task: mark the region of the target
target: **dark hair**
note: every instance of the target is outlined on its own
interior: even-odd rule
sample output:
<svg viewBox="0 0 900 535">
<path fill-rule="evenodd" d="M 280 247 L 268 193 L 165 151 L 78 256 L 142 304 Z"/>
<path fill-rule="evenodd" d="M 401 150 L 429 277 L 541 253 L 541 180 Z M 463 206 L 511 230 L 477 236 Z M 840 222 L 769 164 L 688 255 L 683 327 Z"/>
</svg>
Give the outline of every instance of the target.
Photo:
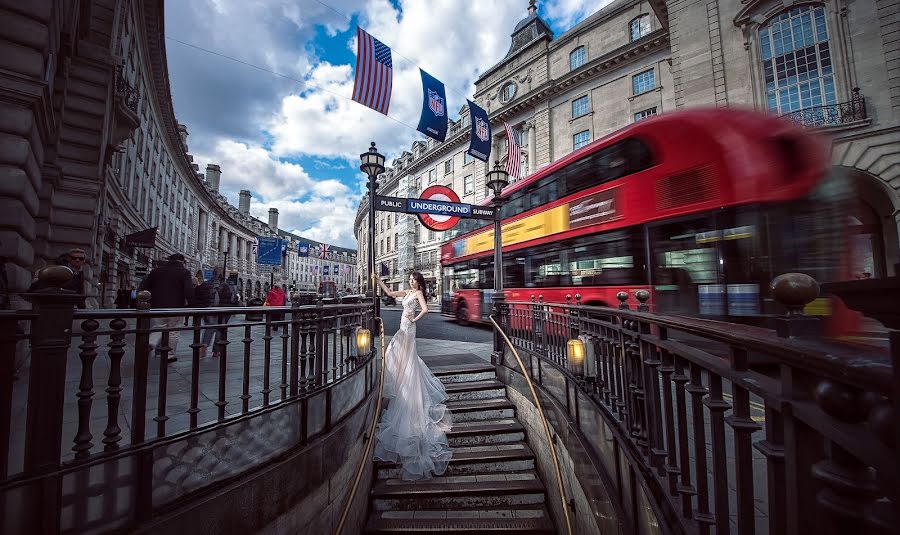
<svg viewBox="0 0 900 535">
<path fill-rule="evenodd" d="M 420 272 L 416 271 L 411 273 L 411 275 L 416 282 L 418 286 L 417 290 L 418 290 L 424 293 L 427 288 L 423 275 Z"/>
<path fill-rule="evenodd" d="M 168 261 L 173 261 L 184 262 L 185 260 L 185 256 L 179 253 L 174 253 L 176 254 L 173 254 L 168 257 Z"/>
</svg>

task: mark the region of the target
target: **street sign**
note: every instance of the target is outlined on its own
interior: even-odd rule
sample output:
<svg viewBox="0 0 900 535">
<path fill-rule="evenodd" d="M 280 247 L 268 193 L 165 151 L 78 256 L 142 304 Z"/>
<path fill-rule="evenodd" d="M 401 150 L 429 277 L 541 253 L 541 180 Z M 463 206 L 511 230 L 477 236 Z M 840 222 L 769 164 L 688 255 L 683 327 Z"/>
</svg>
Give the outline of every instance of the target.
<svg viewBox="0 0 900 535">
<path fill-rule="evenodd" d="M 273 265 L 280 265 L 282 261 L 282 244 L 280 239 L 272 237 L 258 237 L 259 243 L 257 261 L 258 264 Z"/>
</svg>

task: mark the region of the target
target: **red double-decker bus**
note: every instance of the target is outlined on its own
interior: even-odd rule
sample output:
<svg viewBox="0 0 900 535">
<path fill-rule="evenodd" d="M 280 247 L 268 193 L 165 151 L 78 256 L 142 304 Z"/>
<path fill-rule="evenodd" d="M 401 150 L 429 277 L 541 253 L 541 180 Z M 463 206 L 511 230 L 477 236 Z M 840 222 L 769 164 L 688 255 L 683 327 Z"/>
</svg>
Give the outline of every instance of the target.
<svg viewBox="0 0 900 535">
<path fill-rule="evenodd" d="M 845 221 L 842 210 L 848 193 L 843 181 L 830 172 L 827 142 L 786 120 L 748 110 L 706 109 L 670 113 L 640 121 L 580 149 L 504 190 L 502 229 L 504 285 L 507 300 L 528 300 L 541 295 L 545 302 L 565 303 L 565 295 L 580 293 L 584 305 L 616 306 L 619 291 L 649 290 L 651 310 L 761 324 L 779 311 L 766 290 L 773 277 L 786 272 L 803 272 L 823 283 L 840 277 Z M 454 237 L 442 245 L 442 311 L 462 322 L 484 321 L 489 313 L 493 283 L 493 229 L 485 221 L 463 220 Z M 821 314 L 832 307 L 819 301 Z"/>
</svg>

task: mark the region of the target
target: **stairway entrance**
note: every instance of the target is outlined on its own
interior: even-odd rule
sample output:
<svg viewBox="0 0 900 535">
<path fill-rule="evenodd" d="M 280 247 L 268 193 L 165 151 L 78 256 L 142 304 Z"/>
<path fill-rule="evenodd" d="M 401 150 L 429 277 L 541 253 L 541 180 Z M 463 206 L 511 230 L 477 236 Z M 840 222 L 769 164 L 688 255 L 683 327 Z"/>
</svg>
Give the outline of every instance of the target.
<svg viewBox="0 0 900 535">
<path fill-rule="evenodd" d="M 368 534 L 393 533 L 461 533 L 490 532 L 524 534 L 550 534 L 557 533 L 545 504 L 545 488 L 536 471 L 534 455 L 525 440 L 525 429 L 516 418 L 514 405 L 506 398 L 506 386 L 497 380 L 494 367 L 487 364 L 434 367 L 433 372 L 445 384 L 449 397 L 448 407 L 453 413 L 453 429 L 447 434 L 454 455 L 445 474 L 428 480 L 410 482 L 399 479 L 399 466 L 393 463 L 378 462 L 376 478 L 371 495 L 370 512 L 366 528 Z"/>
</svg>

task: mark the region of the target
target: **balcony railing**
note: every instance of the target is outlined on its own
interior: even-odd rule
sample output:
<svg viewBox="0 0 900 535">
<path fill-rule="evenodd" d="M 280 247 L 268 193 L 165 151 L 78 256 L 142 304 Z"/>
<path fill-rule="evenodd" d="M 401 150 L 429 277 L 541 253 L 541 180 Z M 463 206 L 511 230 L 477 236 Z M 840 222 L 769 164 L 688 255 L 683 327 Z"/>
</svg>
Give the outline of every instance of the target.
<svg viewBox="0 0 900 535">
<path fill-rule="evenodd" d="M 783 117 L 807 127 L 833 127 L 861 121 L 867 119 L 865 99 L 860 93 L 860 88 L 854 88 L 852 97 L 850 101 L 824 106 L 810 107 L 783 115 Z"/>
<path fill-rule="evenodd" d="M 138 113 L 138 105 L 140 98 L 139 94 L 136 88 L 129 83 L 124 74 L 124 67 L 121 65 L 116 68 L 115 88 L 118 95 L 122 100 L 127 108 L 136 114 Z"/>
</svg>

